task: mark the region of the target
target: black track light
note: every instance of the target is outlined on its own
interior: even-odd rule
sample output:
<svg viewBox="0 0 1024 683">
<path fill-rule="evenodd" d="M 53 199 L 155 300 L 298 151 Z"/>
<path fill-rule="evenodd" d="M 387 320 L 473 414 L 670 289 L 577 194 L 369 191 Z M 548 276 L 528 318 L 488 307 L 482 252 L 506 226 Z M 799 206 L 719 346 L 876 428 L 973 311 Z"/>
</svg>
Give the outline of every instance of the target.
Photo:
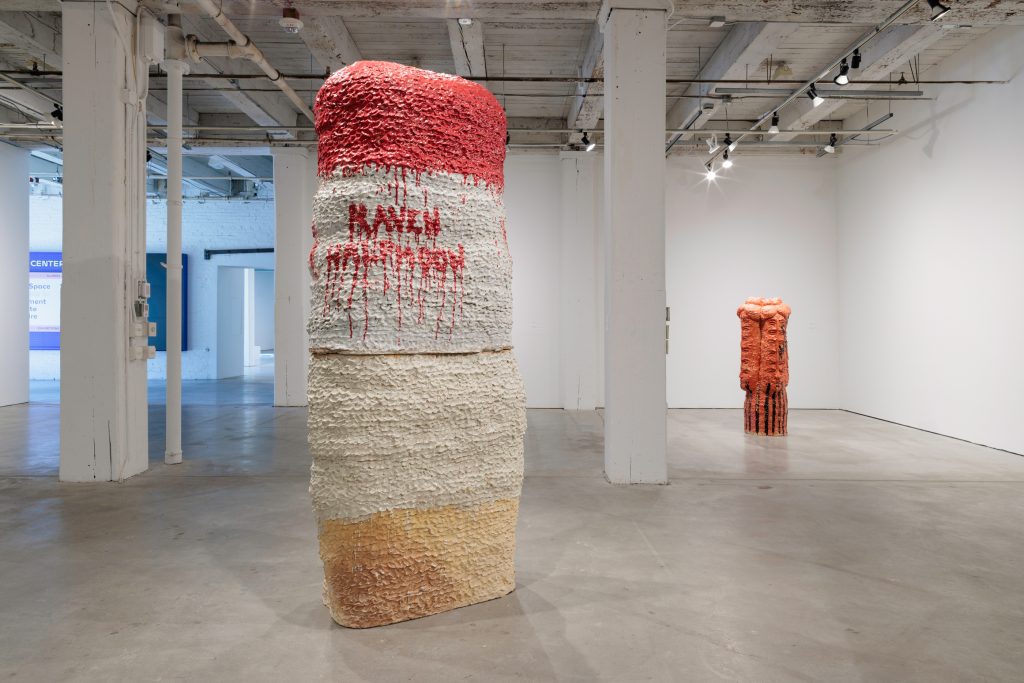
<svg viewBox="0 0 1024 683">
<path fill-rule="evenodd" d="M 62 106 L 58 104 L 51 112 L 51 117 L 56 121 L 63 121 L 63 111 Z"/>
<path fill-rule="evenodd" d="M 510 143 L 510 133 L 506 131 L 505 146 L 508 147 Z"/>
<path fill-rule="evenodd" d="M 837 134 L 833 133 L 830 136 L 829 142 L 823 149 L 824 152 L 831 154 L 835 152 L 835 148 L 837 143 Z"/>
<path fill-rule="evenodd" d="M 853 53 L 851 59 L 851 67 L 854 69 L 861 69 L 861 64 L 862 58 L 859 49 L 855 49 Z"/>
<path fill-rule="evenodd" d="M 928 0 L 928 3 L 931 9 L 931 15 L 930 19 L 933 21 L 937 20 L 944 16 L 951 11 L 950 7 L 944 5 L 937 0 Z"/>
<path fill-rule="evenodd" d="M 593 151 L 596 147 L 596 143 L 591 141 L 588 137 L 587 132 L 584 132 L 582 136 L 582 144 L 584 145 L 585 151 L 589 152 Z"/>
<path fill-rule="evenodd" d="M 738 145 L 738 141 L 733 141 L 729 133 L 727 132 L 724 140 L 724 144 L 726 147 L 727 151 L 734 151 Z"/>
<path fill-rule="evenodd" d="M 811 85 L 807 91 L 807 96 L 812 102 L 814 107 L 817 107 L 824 103 L 824 99 L 818 94 L 814 85 Z"/>
<path fill-rule="evenodd" d="M 733 165 L 733 161 L 729 157 L 729 153 L 728 149 L 723 153 L 722 168 L 727 169 L 731 168 Z"/>
<path fill-rule="evenodd" d="M 840 86 L 845 86 L 850 82 L 848 74 L 849 74 L 850 67 L 846 58 L 843 58 L 839 66 L 839 71 L 835 78 L 833 79 L 836 84 Z"/>
<path fill-rule="evenodd" d="M 779 125 L 780 120 L 779 113 L 775 112 L 772 117 L 770 126 L 767 132 L 772 135 L 778 134 L 780 132 Z"/>
</svg>

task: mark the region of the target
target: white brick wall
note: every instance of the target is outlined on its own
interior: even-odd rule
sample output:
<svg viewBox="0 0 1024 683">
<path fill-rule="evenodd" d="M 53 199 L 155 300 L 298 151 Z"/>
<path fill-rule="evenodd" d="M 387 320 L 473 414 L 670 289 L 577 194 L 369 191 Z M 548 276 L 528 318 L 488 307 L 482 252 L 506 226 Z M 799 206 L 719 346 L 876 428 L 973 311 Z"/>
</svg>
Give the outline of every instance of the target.
<svg viewBox="0 0 1024 683">
<path fill-rule="evenodd" d="M 274 247 L 275 211 L 273 200 L 241 200 L 185 199 L 183 211 L 183 248 L 189 259 L 188 290 L 188 318 L 189 350 L 183 353 L 183 378 L 188 379 L 216 379 L 217 268 L 225 266 L 238 266 L 274 269 L 274 254 L 249 254 L 216 256 L 207 262 L 203 257 L 203 249 Z M 30 202 L 30 250 L 61 250 L 62 218 L 62 198 L 58 196 L 32 196 Z M 166 201 L 149 199 L 147 203 L 147 252 L 164 252 L 166 243 Z M 59 375 L 59 351 L 31 351 L 30 367 L 31 379 L 56 379 Z M 149 377 L 162 379 L 165 375 L 164 353 L 160 353 L 157 358 L 149 362 Z"/>
</svg>

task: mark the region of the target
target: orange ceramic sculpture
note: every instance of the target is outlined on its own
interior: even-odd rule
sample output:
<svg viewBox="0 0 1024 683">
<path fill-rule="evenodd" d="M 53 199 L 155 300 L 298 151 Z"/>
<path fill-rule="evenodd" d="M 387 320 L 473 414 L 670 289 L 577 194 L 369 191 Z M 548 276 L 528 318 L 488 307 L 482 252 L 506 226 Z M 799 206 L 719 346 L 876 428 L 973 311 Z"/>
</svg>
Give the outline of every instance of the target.
<svg viewBox="0 0 1024 683">
<path fill-rule="evenodd" d="M 736 311 L 741 323 L 741 356 L 740 383 L 746 394 L 744 408 L 745 432 L 755 434 L 773 436 L 787 434 L 788 400 L 786 390 L 789 380 L 786 329 L 791 310 L 781 299 L 750 298 Z"/>
</svg>

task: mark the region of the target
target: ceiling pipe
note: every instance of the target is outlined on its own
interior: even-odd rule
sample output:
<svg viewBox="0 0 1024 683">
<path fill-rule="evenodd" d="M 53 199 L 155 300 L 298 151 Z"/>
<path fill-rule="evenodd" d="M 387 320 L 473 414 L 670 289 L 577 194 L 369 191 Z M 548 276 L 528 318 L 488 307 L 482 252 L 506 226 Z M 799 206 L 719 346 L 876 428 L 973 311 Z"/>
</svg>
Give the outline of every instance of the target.
<svg viewBox="0 0 1024 683">
<path fill-rule="evenodd" d="M 493 77 L 462 77 L 466 80 L 502 82 L 574 83 L 590 83 L 603 82 L 603 78 L 589 78 L 573 76 L 515 76 Z M 790 85 L 805 84 L 804 80 L 790 79 L 721 79 L 667 78 L 666 84 L 737 84 Z M 1 70 L 0 74 L 12 77 L 21 77 L 31 80 L 58 79 L 62 77 L 62 71 Z M 1006 80 L 943 80 L 914 80 L 914 85 L 1004 85 L 1010 82 Z M 266 78 L 265 75 L 248 73 L 244 74 L 193 74 L 186 78 L 207 80 L 220 79 L 240 80 Z M 281 73 L 279 77 L 294 80 L 324 80 L 329 73 Z M 858 79 L 856 83 L 864 85 L 893 85 L 889 80 L 864 80 Z M 150 72 L 150 78 L 165 78 L 166 74 L 158 72 Z M 820 84 L 829 85 L 834 82 L 830 79 L 821 79 Z M 565 96 L 576 96 L 574 92 Z"/>
<path fill-rule="evenodd" d="M 235 132 L 264 132 L 283 129 L 292 131 L 307 132 L 314 132 L 314 128 L 306 126 L 293 126 L 289 127 L 273 126 L 237 126 L 191 125 L 183 126 L 184 130 L 194 131 Z M 580 129 L 564 128 L 507 128 L 508 133 L 545 134 L 556 134 L 579 133 Z M 795 135 L 828 135 L 832 133 L 845 134 L 854 134 L 868 132 L 867 129 L 848 130 L 842 129 L 821 130 L 802 129 L 798 130 L 781 130 L 780 133 L 791 133 Z M 723 129 L 707 128 L 699 131 L 708 134 L 741 133 L 750 132 L 746 129 Z M 9 127 L 24 127 L 34 129 L 39 127 L 33 124 L 14 124 Z M 606 132 L 601 129 L 590 129 L 588 133 L 600 135 Z M 149 125 L 148 128 L 158 130 L 168 128 L 164 125 Z M 683 129 L 666 129 L 664 133 L 674 133 L 683 132 Z M 880 131 L 876 130 L 870 132 L 898 132 L 896 131 Z M 0 124 L 1 129 L 9 126 Z"/>
<path fill-rule="evenodd" d="M 212 0 L 193 0 L 194 4 L 198 6 L 224 30 L 234 42 L 237 49 L 245 51 L 243 56 L 258 66 L 266 75 L 289 99 L 309 121 L 314 122 L 314 114 L 302 99 L 283 78 L 280 72 L 269 63 L 260 49 L 246 35 L 242 33 Z"/>
</svg>

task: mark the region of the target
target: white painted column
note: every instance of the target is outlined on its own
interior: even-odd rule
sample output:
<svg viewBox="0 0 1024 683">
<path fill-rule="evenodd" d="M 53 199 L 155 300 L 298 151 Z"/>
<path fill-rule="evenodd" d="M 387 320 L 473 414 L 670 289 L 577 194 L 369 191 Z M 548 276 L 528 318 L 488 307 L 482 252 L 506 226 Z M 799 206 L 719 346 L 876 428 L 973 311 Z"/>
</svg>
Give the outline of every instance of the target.
<svg viewBox="0 0 1024 683">
<path fill-rule="evenodd" d="M 183 269 L 182 246 L 183 174 L 183 76 L 188 70 L 187 62 L 169 58 L 163 63 L 167 74 L 167 146 L 167 186 L 166 327 L 165 442 L 165 464 L 177 464 L 182 462 L 181 422 L 182 418 L 182 351 Z M 180 17 L 176 19 L 167 32 L 182 42 Z"/>
<path fill-rule="evenodd" d="M 28 298 L 27 294 L 29 242 L 29 190 L 27 182 L 29 171 L 29 152 L 0 141 L 0 239 L 0 342 L 0 406 L 28 402 L 29 363 Z"/>
<path fill-rule="evenodd" d="M 597 271 L 598 216 L 595 169 L 600 157 L 594 153 L 580 152 L 562 152 L 560 156 L 561 173 L 560 312 L 561 399 L 563 408 L 569 410 L 594 410 L 597 404 L 598 354 Z"/>
<path fill-rule="evenodd" d="M 316 187 L 311 169 L 313 155 L 303 148 L 273 148 L 276 220 L 275 255 L 275 363 L 274 406 L 303 406 L 307 404 L 306 384 L 309 358 L 306 328 L 310 296 L 309 253 L 312 247 L 312 202 Z"/>
<path fill-rule="evenodd" d="M 145 158 L 145 109 L 138 103 L 147 73 L 147 63 L 126 53 L 132 47 L 135 1 L 121 0 L 108 6 L 103 2 L 67 2 L 63 4 L 63 46 L 64 170 L 63 281 L 61 303 L 61 481 L 118 481 L 143 471 L 148 467 L 146 348 L 149 342 L 145 319 L 134 312 L 145 276 L 144 170 Z"/>
<path fill-rule="evenodd" d="M 665 238 L 665 212 L 664 208 L 666 79 L 665 55 L 668 11 L 672 8 L 666 0 L 604 0 L 599 17 L 604 34 L 605 214 L 606 246 L 605 357 L 605 474 L 611 483 L 666 483 Z"/>
</svg>

